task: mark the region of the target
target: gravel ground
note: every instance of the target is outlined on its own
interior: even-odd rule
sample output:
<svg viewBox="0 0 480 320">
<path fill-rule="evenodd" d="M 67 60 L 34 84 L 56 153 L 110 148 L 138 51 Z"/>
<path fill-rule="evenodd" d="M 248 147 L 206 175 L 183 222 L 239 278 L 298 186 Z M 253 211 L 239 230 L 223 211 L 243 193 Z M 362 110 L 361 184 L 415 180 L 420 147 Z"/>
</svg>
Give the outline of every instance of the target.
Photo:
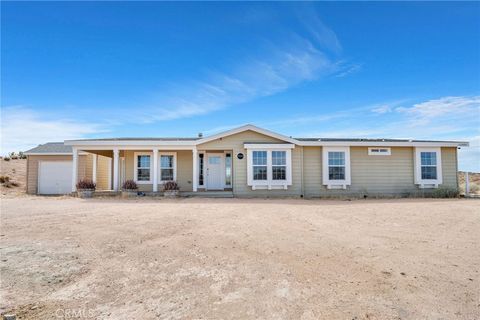
<svg viewBox="0 0 480 320">
<path fill-rule="evenodd" d="M 442 319 L 480 319 L 480 202 L 476 200 L 441 200 L 427 199 L 342 201 L 217 199 L 139 200 L 25 197 L 1 199 L 1 312 L 15 313 L 22 319 L 90 318 L 109 319 Z"/>
</svg>

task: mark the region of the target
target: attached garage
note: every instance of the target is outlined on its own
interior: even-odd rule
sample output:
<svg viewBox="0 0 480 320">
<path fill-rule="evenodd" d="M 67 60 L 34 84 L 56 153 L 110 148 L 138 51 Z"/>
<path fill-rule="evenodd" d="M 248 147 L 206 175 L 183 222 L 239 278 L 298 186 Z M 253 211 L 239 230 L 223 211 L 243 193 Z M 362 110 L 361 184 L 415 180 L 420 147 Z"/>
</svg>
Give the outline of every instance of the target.
<svg viewBox="0 0 480 320">
<path fill-rule="evenodd" d="M 25 152 L 27 156 L 27 194 L 55 195 L 68 194 L 72 192 L 72 175 L 73 169 L 72 152 L 72 148 L 61 143 L 45 143 Z M 111 170 L 110 157 L 84 152 L 79 154 L 78 163 L 78 180 L 83 179 L 87 179 L 96 180 L 97 186 L 97 190 L 107 190 L 110 185 L 109 180 L 112 175 L 108 172 Z M 94 170 L 96 174 L 94 177 Z"/>
<path fill-rule="evenodd" d="M 72 161 L 40 161 L 38 168 L 38 194 L 50 195 L 55 194 L 67 194 L 71 192 L 72 188 Z"/>
</svg>

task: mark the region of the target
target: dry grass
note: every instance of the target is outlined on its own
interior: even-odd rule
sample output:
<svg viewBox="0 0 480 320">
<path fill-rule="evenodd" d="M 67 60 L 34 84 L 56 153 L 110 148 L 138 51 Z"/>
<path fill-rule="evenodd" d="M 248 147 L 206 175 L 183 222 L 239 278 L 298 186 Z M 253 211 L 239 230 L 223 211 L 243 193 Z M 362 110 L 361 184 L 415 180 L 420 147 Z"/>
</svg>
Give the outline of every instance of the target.
<svg viewBox="0 0 480 320">
<path fill-rule="evenodd" d="M 480 195 L 480 173 L 469 173 L 470 191 L 470 193 Z M 458 171 L 458 179 L 459 183 L 460 193 L 463 194 L 465 193 L 465 188 L 466 184 L 465 183 L 465 179 L 466 177 L 465 172 L 460 171 L 459 173 Z"/>
<path fill-rule="evenodd" d="M 1 309 L 17 313 L 23 319 L 51 319 L 66 312 L 77 312 L 103 319 L 344 319 L 480 319 L 479 303 L 480 263 L 480 213 L 478 200 L 454 199 L 446 200 L 424 199 L 341 201 L 205 199 L 156 200 L 149 199 L 128 200 L 25 197 L 1 200 Z"/>
</svg>

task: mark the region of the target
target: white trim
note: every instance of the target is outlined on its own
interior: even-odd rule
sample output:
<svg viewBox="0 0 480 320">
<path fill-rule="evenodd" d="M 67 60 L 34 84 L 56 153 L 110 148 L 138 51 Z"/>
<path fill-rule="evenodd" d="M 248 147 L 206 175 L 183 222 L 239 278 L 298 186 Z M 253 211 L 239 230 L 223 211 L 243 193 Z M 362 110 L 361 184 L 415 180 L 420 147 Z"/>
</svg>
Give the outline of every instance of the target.
<svg viewBox="0 0 480 320">
<path fill-rule="evenodd" d="M 73 147 L 72 154 L 72 192 L 74 192 L 76 191 L 76 187 L 78 176 L 78 157 L 79 157 L 78 153 L 78 149 L 74 148 Z"/>
<path fill-rule="evenodd" d="M 250 130 L 255 132 L 281 140 L 295 144 L 297 144 L 300 142 L 298 140 L 276 133 L 272 131 L 268 130 L 249 124 L 243 126 L 226 131 L 207 137 L 195 141 L 196 146 L 197 145 L 201 144 L 221 138 L 239 133 Z"/>
<path fill-rule="evenodd" d="M 119 159 L 120 161 L 119 153 L 119 149 L 114 149 L 113 152 L 113 190 L 115 191 L 119 191 L 119 170 L 120 164 Z"/>
<path fill-rule="evenodd" d="M 263 143 L 255 144 L 245 143 L 244 146 L 245 149 L 258 149 L 262 150 L 269 149 L 291 149 L 295 148 L 295 144 L 261 144 Z"/>
<path fill-rule="evenodd" d="M 368 150 L 368 155 L 373 156 L 390 156 L 391 154 L 391 148 L 389 147 L 369 147 Z M 387 151 L 383 152 L 375 151 L 376 150 L 382 150 L 382 149 Z"/>
<path fill-rule="evenodd" d="M 90 151 L 101 150 L 103 151 L 108 150 L 112 150 L 116 148 L 123 150 L 151 150 L 155 148 L 163 150 L 193 150 L 196 146 L 173 145 L 151 144 L 146 145 L 139 144 L 137 145 L 107 144 L 109 145 L 86 144 L 76 145 L 78 149 L 81 149 Z"/>
<path fill-rule="evenodd" d="M 198 153 L 196 148 L 192 150 L 192 190 L 193 192 L 197 192 L 198 184 L 199 161 L 199 158 Z"/>
<path fill-rule="evenodd" d="M 93 154 L 92 172 L 92 182 L 95 183 L 96 183 L 97 179 L 97 155 L 95 154 Z"/>
<path fill-rule="evenodd" d="M 152 169 L 153 163 L 153 152 L 134 152 L 134 181 L 138 184 L 152 184 L 152 175 L 153 167 Z M 150 156 L 150 165 L 149 180 L 147 181 L 138 181 L 138 156 L 143 156 L 141 155 L 146 155 Z"/>
<path fill-rule="evenodd" d="M 303 146 L 343 146 L 347 147 L 352 146 L 360 146 L 383 147 L 450 147 L 469 146 L 469 142 L 413 142 L 405 141 L 383 142 L 359 141 L 347 141 L 343 142 L 337 141 L 299 141 L 298 145 Z"/>
<path fill-rule="evenodd" d="M 109 190 L 113 190 L 112 170 L 113 164 L 113 159 L 108 157 L 108 188 Z"/>
<path fill-rule="evenodd" d="M 442 169 L 441 148 L 437 147 L 438 148 L 415 148 L 414 161 L 414 179 L 416 184 L 421 188 L 437 188 L 443 182 Z M 421 179 L 421 152 L 436 152 L 436 157 L 437 179 Z"/>
<path fill-rule="evenodd" d="M 157 141 L 153 140 L 65 140 L 64 143 L 65 145 L 78 146 L 92 146 L 117 147 L 121 146 L 123 151 L 123 146 L 146 146 L 150 147 L 159 146 L 191 147 L 195 146 L 197 140 L 188 140 L 184 141 L 174 140 L 161 140 Z"/>
<path fill-rule="evenodd" d="M 166 181 L 161 180 L 161 168 L 162 170 L 161 163 L 161 156 L 173 156 L 173 179 L 172 181 L 176 181 L 177 179 L 177 153 L 175 152 L 159 152 L 157 164 L 159 169 L 158 172 L 158 180 L 159 184 L 163 184 L 166 182 L 170 181 L 171 180 L 164 180 Z"/>
<path fill-rule="evenodd" d="M 350 148 L 342 146 L 338 146 L 334 147 L 322 147 L 322 177 L 323 185 L 326 185 L 328 189 L 332 189 L 339 188 L 346 189 L 347 186 L 351 185 L 351 173 L 350 152 Z M 328 152 L 345 152 L 345 180 L 329 180 L 329 173 Z"/>
<path fill-rule="evenodd" d="M 31 156 L 37 156 L 35 155 L 42 156 L 48 155 L 57 156 L 62 155 L 68 156 L 72 156 L 72 153 L 49 153 L 46 152 L 42 153 L 24 153 L 24 155 Z"/>
<path fill-rule="evenodd" d="M 287 189 L 292 183 L 292 167 L 291 148 L 261 149 L 256 149 L 247 149 L 247 185 L 252 187 L 252 190 L 261 189 Z M 253 180 L 253 151 L 267 151 L 267 180 Z M 272 175 L 272 151 L 284 151 L 286 154 L 286 180 L 273 180 Z"/>
<path fill-rule="evenodd" d="M 153 156 L 153 160 L 151 157 L 151 161 L 153 161 L 153 173 L 151 173 L 150 177 L 152 178 L 153 176 L 153 182 L 152 191 L 154 192 L 158 192 L 158 181 L 160 168 L 159 163 L 159 158 L 160 160 L 158 149 L 154 149 L 152 150 Z"/>
</svg>

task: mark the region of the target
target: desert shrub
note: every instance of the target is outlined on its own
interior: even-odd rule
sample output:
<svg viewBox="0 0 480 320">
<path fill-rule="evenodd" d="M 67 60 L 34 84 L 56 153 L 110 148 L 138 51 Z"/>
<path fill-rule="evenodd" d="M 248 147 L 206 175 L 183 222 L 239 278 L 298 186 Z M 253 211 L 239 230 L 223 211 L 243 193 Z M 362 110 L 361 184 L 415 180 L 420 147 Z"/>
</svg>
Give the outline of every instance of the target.
<svg viewBox="0 0 480 320">
<path fill-rule="evenodd" d="M 123 183 L 122 188 L 122 189 L 127 190 L 136 190 L 138 187 L 135 181 L 131 180 L 127 180 Z"/>
<path fill-rule="evenodd" d="M 470 193 L 478 193 L 480 191 L 480 187 L 479 185 L 474 183 L 470 183 L 469 190 L 470 188 Z"/>
<path fill-rule="evenodd" d="M 2 159 L 5 161 L 10 161 L 10 157 L 6 157 Z"/>
<path fill-rule="evenodd" d="M 449 187 L 443 187 L 436 189 L 431 193 L 432 197 L 437 198 L 455 198 L 459 196 L 459 192 L 458 189 Z"/>
<path fill-rule="evenodd" d="M 9 157 L 13 160 L 14 160 L 18 159 L 18 155 L 14 152 L 10 152 L 12 153 L 9 153 Z"/>
<path fill-rule="evenodd" d="M 0 183 L 8 183 L 10 179 L 9 176 L 0 176 Z"/>
<path fill-rule="evenodd" d="M 18 154 L 18 158 L 21 159 L 26 159 L 27 157 L 21 150 Z"/>
<path fill-rule="evenodd" d="M 96 185 L 92 180 L 88 179 L 82 179 L 76 183 L 76 188 L 80 190 L 83 189 L 95 189 L 96 187 Z"/>
<path fill-rule="evenodd" d="M 168 181 L 170 182 L 166 182 L 163 186 L 163 190 L 166 191 L 172 191 L 179 190 L 179 188 L 178 184 L 174 181 Z"/>
</svg>

